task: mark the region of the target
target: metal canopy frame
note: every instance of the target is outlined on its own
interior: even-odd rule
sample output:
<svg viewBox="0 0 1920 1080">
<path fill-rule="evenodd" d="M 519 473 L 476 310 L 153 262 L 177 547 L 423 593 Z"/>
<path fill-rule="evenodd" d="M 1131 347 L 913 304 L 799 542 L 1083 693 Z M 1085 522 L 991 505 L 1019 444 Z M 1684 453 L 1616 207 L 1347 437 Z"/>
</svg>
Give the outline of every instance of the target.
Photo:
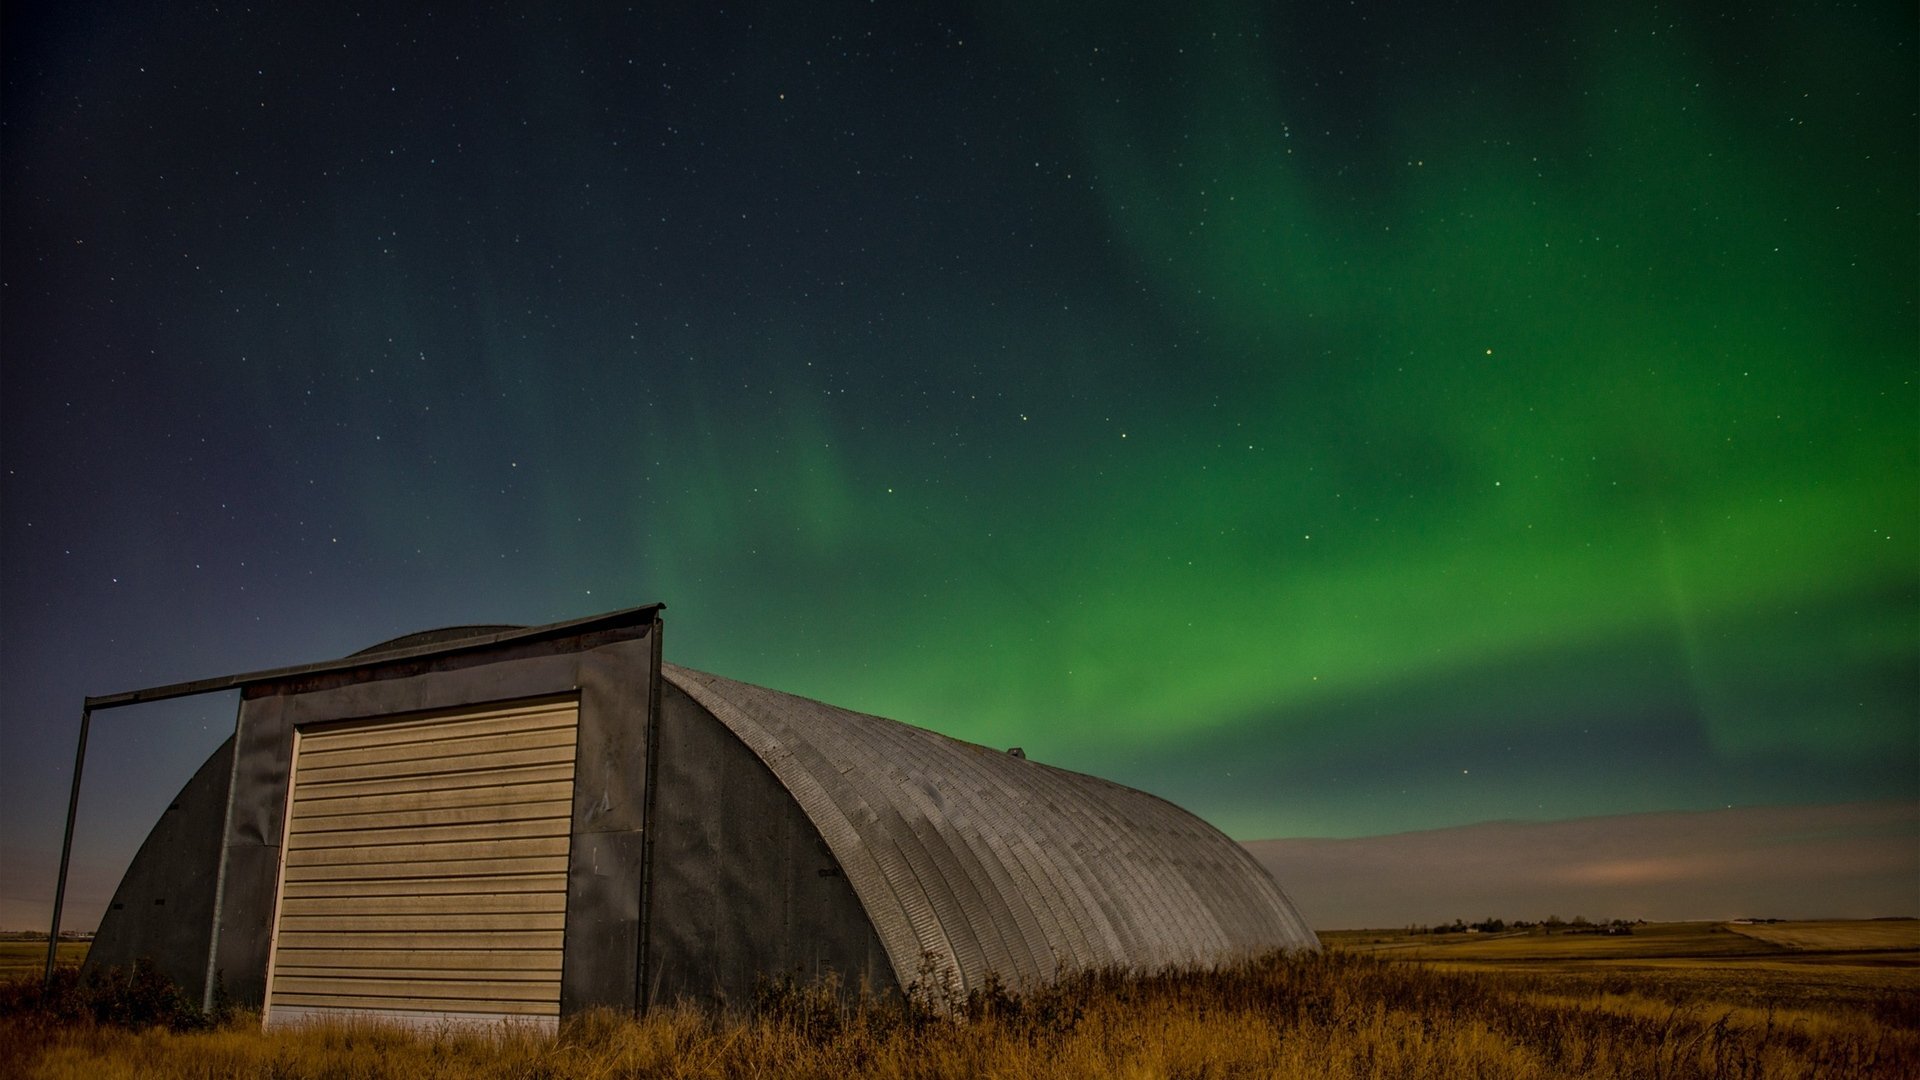
<svg viewBox="0 0 1920 1080">
<path fill-rule="evenodd" d="M 556 623 L 494 632 L 414 646 L 354 655 L 339 659 L 174 683 L 84 699 L 52 912 L 43 985 L 50 986 L 54 974 L 79 794 L 92 715 L 95 711 L 282 682 L 314 675 L 370 670 L 417 659 L 469 652 L 506 644 L 514 644 L 633 625 L 654 620 L 665 604 L 654 603 Z"/>
</svg>

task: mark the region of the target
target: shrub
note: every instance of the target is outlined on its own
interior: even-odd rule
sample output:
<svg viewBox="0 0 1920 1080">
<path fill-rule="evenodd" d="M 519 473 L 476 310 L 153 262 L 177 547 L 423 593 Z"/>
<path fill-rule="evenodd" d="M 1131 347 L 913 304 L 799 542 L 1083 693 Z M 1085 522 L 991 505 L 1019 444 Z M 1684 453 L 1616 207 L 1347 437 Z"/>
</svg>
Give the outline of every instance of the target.
<svg viewBox="0 0 1920 1080">
<path fill-rule="evenodd" d="M 178 1032 L 210 1027 L 219 1017 L 202 1011 L 196 1001 L 144 959 L 131 966 L 80 970 L 69 968 L 57 969 L 51 982 L 43 985 L 39 979 L 26 979 L 0 984 L 0 1012 L 31 1023 L 56 1024 L 89 1023 L 134 1029 L 161 1027 Z"/>
</svg>

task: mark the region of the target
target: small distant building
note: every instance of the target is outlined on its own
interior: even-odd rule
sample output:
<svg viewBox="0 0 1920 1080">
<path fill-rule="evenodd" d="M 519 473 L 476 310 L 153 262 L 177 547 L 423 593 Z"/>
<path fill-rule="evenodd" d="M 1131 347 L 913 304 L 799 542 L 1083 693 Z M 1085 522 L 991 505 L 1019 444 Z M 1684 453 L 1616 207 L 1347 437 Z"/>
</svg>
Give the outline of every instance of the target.
<svg viewBox="0 0 1920 1080">
<path fill-rule="evenodd" d="M 965 992 L 993 973 L 1011 985 L 1043 983 L 1077 967 L 1205 965 L 1260 951 L 1319 947 L 1287 896 L 1243 848 L 1181 808 L 1137 790 L 873 716 L 663 663 L 659 605 L 540 627 L 466 627 L 407 636 L 340 660 L 117 696 L 114 703 L 230 686 L 243 692 L 235 733 L 195 774 L 149 835 L 119 886 L 87 960 L 94 967 L 147 959 L 185 988 L 261 1008 L 269 1025 L 340 1014 L 369 1014 L 422 1023 L 524 1021 L 542 1025 L 594 1005 L 636 1010 L 674 999 L 744 1003 L 762 978 L 837 978 L 843 986 L 895 992 L 929 976 Z"/>
</svg>

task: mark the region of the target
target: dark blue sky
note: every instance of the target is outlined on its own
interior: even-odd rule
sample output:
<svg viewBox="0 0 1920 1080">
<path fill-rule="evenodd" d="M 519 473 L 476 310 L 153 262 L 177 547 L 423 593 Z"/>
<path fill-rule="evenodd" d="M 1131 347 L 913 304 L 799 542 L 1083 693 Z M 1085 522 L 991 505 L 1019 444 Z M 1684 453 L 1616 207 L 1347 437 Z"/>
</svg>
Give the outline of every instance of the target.
<svg viewBox="0 0 1920 1080">
<path fill-rule="evenodd" d="M 1916 381 L 1915 13 L 1905 4 L 1751 10 L 1708 5 L 978 6 L 941 18 L 865 4 L 662 9 L 491 5 L 270 9 L 113 3 L 7 7 L 0 206 L 0 742 L 7 918 L 47 894 L 81 696 L 343 654 L 403 632 L 463 622 L 539 623 L 661 599 L 672 660 L 921 724 L 1162 792 L 1242 837 L 1375 834 L 1474 821 L 1920 797 L 1920 402 Z M 103 717 L 82 820 L 101 881 L 233 719 L 226 701 Z"/>
</svg>

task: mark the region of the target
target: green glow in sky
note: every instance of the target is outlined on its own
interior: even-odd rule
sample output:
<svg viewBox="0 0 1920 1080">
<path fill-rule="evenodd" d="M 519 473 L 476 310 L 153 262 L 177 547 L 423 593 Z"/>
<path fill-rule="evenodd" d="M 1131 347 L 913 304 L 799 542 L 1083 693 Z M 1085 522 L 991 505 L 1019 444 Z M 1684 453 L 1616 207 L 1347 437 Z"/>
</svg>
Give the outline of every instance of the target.
<svg viewBox="0 0 1920 1080">
<path fill-rule="evenodd" d="M 1915 750 L 1917 469 L 1911 118 L 1886 107 L 1907 95 L 1910 54 L 1876 40 L 1870 26 L 1779 27 L 1774 70 L 1745 69 L 1706 57 L 1709 26 L 1599 18 L 1569 42 L 1562 84 L 1465 77 L 1430 95 L 1417 65 L 1314 91 L 1377 97 L 1377 113 L 1306 98 L 1265 39 L 1219 42 L 1185 15 L 1096 52 L 1097 38 L 1038 33 L 1040 51 L 1085 53 L 1084 65 L 1062 63 L 1054 82 L 1081 139 L 1058 163 L 1103 224 L 1127 288 L 983 313 L 982 334 L 908 377 L 924 388 L 926 417 L 865 414 L 858 400 L 799 375 L 766 398 L 742 392 L 731 432 L 669 470 L 679 488 L 642 529 L 649 553 L 633 587 L 671 597 L 688 660 L 1058 759 L 1097 757 L 1119 745 L 1175 752 L 1252 721 L 1270 732 L 1274 754 L 1327 736 L 1301 727 L 1317 705 L 1525 659 L 1633 643 L 1684 671 L 1687 718 L 1709 758 L 1740 762 L 1796 756 L 1843 766 Z M 1552 738 L 1564 715 L 1587 721 L 1593 687 L 1632 680 L 1631 671 L 1580 671 L 1570 682 L 1469 686 L 1493 715 L 1519 711 Z M 1383 723 L 1388 734 L 1429 724 L 1418 708 Z M 1247 828 L 1284 828 L 1282 803 Z M 926 316 L 967 321 L 941 296 Z"/>
<path fill-rule="evenodd" d="M 1167 794 L 1242 837 L 1369 834 L 1483 820 L 1920 797 L 1920 174 L 1913 4 L 1708 11 L 1663 4 L 1031 4 L 937 13 L 883 4 L 651 7 L 520 17 L 395 2 L 358 13 L 323 4 L 176 18 L 163 5 L 71 6 L 24 17 L 7 45 L 6 329 L 4 525 L 4 749 L 33 782 L 0 800 L 8 818 L 61 805 L 72 695 L 312 660 L 434 625 L 555 620 L 664 600 L 669 660 L 928 726 Z"/>
</svg>

